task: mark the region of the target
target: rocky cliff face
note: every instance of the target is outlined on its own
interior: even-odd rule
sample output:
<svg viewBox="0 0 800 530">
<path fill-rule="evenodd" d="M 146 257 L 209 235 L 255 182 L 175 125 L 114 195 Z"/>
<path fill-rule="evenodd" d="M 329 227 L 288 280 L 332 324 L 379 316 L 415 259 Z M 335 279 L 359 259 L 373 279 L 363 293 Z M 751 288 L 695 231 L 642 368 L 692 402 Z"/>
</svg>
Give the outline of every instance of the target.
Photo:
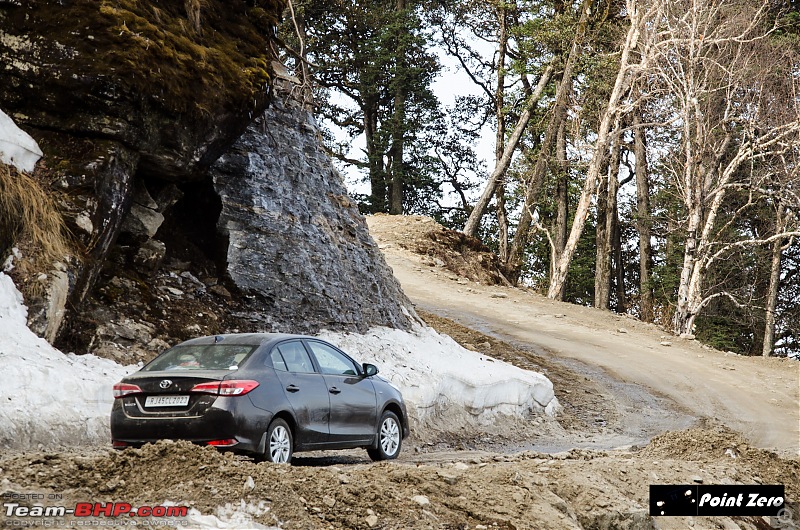
<svg viewBox="0 0 800 530">
<path fill-rule="evenodd" d="M 340 176 L 321 147 L 319 130 L 311 113 L 280 88 L 272 104 L 211 168 L 206 178 L 191 183 L 154 185 L 151 179 L 136 183 L 131 208 L 99 282 L 80 313 L 73 313 L 59 346 L 68 350 L 88 350 L 122 361 L 147 360 L 159 349 L 193 336 L 236 331 L 276 331 L 314 333 L 321 329 L 363 331 L 375 325 L 407 329 L 414 312 L 371 237 L 363 217 L 348 197 Z"/>
<path fill-rule="evenodd" d="M 238 289 L 255 296 L 259 310 L 251 315 L 264 326 L 277 329 L 315 332 L 322 328 L 364 331 L 374 325 L 407 328 L 409 319 L 402 309 L 410 305 L 370 235 L 363 217 L 348 196 L 340 176 L 321 147 L 319 130 L 311 113 L 280 90 L 278 96 L 268 109 L 212 168 L 214 187 L 223 202 L 218 224 L 221 235 L 227 240 L 225 256 L 227 274 Z"/>
<path fill-rule="evenodd" d="M 75 255 L 41 278 L 49 285 L 28 292 L 34 328 L 68 351 L 97 351 L 125 361 L 148 357 L 168 343 L 200 334 L 252 330 L 314 331 L 320 328 L 362 330 L 372 325 L 407 326 L 406 301 L 367 232 L 366 227 L 320 147 L 318 132 L 308 111 L 279 97 L 267 114 L 262 114 L 273 98 L 272 40 L 283 0 L 215 0 L 176 2 L 164 0 L 34 0 L 0 3 L 0 107 L 37 140 L 45 154 L 33 176 L 58 199 L 77 244 Z M 1 259 L 11 248 L 0 248 Z M 36 291 L 48 294 L 37 300 Z"/>
</svg>

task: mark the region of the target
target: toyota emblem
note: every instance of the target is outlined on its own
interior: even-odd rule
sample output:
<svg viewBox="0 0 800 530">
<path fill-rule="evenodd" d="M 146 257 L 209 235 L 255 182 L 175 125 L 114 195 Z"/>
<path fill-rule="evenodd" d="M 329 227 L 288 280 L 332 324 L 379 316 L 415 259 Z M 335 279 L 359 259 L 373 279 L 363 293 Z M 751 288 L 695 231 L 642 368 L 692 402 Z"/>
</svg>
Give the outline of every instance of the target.
<svg viewBox="0 0 800 530">
<path fill-rule="evenodd" d="M 162 380 L 159 385 L 161 389 L 166 389 L 168 388 L 172 385 L 172 381 L 167 379 L 163 380 Z"/>
</svg>

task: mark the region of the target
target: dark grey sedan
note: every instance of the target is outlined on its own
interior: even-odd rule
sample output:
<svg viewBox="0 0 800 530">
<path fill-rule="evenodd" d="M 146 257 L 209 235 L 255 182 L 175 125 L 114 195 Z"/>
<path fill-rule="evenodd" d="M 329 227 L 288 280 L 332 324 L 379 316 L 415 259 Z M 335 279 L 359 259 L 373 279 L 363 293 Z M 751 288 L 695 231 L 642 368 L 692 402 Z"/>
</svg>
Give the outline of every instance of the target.
<svg viewBox="0 0 800 530">
<path fill-rule="evenodd" d="M 115 399 L 111 416 L 112 444 L 118 448 L 137 446 L 162 439 L 180 439 L 254 455 L 276 463 L 289 463 L 294 452 L 364 447 L 373 460 L 395 459 L 400 452 L 402 441 L 409 433 L 406 407 L 399 390 L 377 374 L 375 365 L 358 363 L 331 344 L 312 337 L 281 334 L 230 334 L 193 339 L 165 351 L 144 367 L 114 386 Z"/>
</svg>

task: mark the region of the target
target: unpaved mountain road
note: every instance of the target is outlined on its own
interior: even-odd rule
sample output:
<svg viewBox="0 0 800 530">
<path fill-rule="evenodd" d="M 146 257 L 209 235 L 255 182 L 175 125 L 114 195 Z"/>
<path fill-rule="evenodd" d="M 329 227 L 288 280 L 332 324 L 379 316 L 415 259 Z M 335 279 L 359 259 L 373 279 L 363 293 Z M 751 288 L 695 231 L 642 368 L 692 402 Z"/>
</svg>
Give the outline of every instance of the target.
<svg viewBox="0 0 800 530">
<path fill-rule="evenodd" d="M 687 416 L 723 424 L 740 433 L 754 445 L 797 457 L 800 452 L 800 363 L 784 359 L 750 358 L 704 348 L 699 342 L 669 336 L 656 326 L 611 313 L 554 301 L 520 289 L 482 285 L 463 279 L 426 256 L 408 251 L 413 245 L 415 217 L 398 218 L 381 216 L 368 218 L 370 229 L 404 290 L 417 307 L 450 319 L 567 365 L 576 372 L 608 378 L 607 389 L 613 400 L 618 401 L 622 424 L 632 425 L 645 424 L 641 432 L 653 436 L 655 430 L 667 431 L 684 426 Z M 642 418 L 642 412 L 653 412 L 647 394 L 662 399 L 661 424 L 652 417 Z M 641 389 L 646 391 L 637 397 L 630 394 Z"/>
</svg>

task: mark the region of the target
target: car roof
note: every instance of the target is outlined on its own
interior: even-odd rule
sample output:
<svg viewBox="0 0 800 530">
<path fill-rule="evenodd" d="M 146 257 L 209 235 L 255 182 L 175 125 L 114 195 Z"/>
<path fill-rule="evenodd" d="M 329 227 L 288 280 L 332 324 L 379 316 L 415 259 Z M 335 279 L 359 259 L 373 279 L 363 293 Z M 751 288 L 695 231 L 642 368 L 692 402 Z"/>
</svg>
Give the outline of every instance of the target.
<svg viewBox="0 0 800 530">
<path fill-rule="evenodd" d="M 274 343 L 288 339 L 314 339 L 314 337 L 302 335 L 282 333 L 234 333 L 230 334 L 224 334 L 201 337 L 184 341 L 178 345 L 190 345 L 213 344 L 215 343 L 258 346 L 270 343 Z"/>
</svg>

